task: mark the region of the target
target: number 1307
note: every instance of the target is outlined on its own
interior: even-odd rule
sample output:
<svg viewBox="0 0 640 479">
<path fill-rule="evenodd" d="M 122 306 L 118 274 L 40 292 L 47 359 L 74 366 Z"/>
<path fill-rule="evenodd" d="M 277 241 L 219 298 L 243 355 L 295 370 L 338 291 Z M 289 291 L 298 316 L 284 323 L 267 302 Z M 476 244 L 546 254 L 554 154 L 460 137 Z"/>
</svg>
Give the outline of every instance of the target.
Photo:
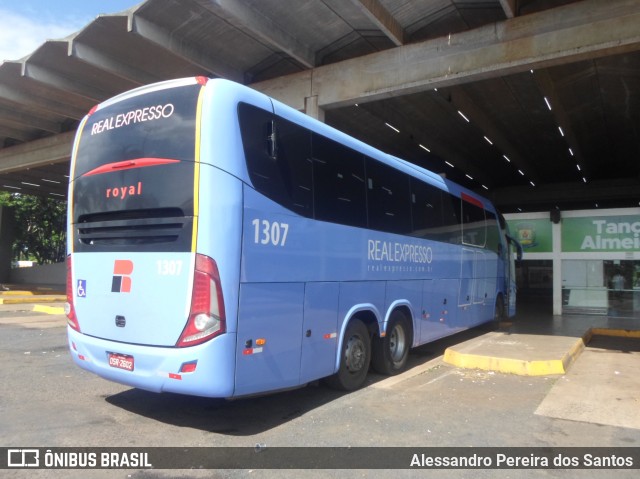
<svg viewBox="0 0 640 479">
<path fill-rule="evenodd" d="M 254 227 L 254 243 L 265 245 L 271 244 L 275 246 L 285 246 L 289 228 L 289 223 L 273 222 L 263 219 L 255 219 L 251 222 Z"/>
</svg>

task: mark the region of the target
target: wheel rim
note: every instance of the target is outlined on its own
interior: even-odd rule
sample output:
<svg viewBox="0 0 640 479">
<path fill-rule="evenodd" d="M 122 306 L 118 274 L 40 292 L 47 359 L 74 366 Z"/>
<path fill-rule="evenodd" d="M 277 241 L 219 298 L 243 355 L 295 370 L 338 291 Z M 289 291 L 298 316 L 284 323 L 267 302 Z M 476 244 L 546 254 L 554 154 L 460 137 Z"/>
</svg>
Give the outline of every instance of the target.
<svg viewBox="0 0 640 479">
<path fill-rule="evenodd" d="M 406 346 L 406 337 L 404 329 L 400 325 L 396 325 L 392 330 L 389 340 L 389 345 L 390 357 L 392 362 L 396 363 L 400 362 L 403 358 L 405 352 Z"/>
<path fill-rule="evenodd" d="M 347 348 L 345 354 L 345 362 L 348 370 L 353 373 L 362 370 L 366 361 L 366 348 L 362 339 L 358 336 L 352 336 L 347 343 Z"/>
</svg>

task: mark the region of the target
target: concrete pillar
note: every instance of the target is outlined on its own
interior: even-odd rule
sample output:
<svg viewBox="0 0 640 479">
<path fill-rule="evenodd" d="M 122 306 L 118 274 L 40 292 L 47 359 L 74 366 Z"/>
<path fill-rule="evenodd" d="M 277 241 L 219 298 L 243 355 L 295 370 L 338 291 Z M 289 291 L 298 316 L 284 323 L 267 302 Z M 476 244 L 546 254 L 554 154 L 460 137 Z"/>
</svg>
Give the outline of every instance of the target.
<svg viewBox="0 0 640 479">
<path fill-rule="evenodd" d="M 15 221 L 13 211 L 7 207 L 0 206 L 0 283 L 4 283 L 9 282 L 10 272 L 11 274 L 12 252 L 12 246 L 15 235 Z"/>
<path fill-rule="evenodd" d="M 552 224 L 552 230 L 553 280 L 553 315 L 562 315 L 562 255 L 561 232 L 561 227 L 562 221 Z"/>
<path fill-rule="evenodd" d="M 325 119 L 325 113 L 324 109 L 320 108 L 318 102 L 318 95 L 313 95 L 315 96 L 305 97 L 304 106 L 304 113 L 324 123 Z"/>
</svg>

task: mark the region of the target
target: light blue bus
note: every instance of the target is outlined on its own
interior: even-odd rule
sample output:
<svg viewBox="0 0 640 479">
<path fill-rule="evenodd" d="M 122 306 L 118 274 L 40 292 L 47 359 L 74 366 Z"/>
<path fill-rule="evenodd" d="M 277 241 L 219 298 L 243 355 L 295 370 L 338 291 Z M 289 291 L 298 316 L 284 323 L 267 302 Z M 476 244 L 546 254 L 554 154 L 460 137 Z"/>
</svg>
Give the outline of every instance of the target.
<svg viewBox="0 0 640 479">
<path fill-rule="evenodd" d="M 410 348 L 515 313 L 513 247 L 504 221 L 488 200 L 437 175 L 375 149 L 247 87 L 223 80 L 198 77 L 159 83 L 124 93 L 93 108 L 81 122 L 73 147 L 69 189 L 67 282 L 68 342 L 74 361 L 81 367 L 107 379 L 145 390 L 227 398 L 292 388 L 323 378 L 332 386 L 351 391 L 363 385 L 370 366 L 383 374 L 396 374 L 404 369 Z"/>
</svg>

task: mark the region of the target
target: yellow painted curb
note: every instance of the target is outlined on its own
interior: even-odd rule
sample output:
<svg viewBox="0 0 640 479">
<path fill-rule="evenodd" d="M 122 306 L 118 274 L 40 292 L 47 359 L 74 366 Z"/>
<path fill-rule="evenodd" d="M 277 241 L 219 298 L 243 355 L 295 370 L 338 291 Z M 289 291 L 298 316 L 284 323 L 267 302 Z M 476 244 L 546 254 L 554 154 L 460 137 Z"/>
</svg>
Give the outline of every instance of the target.
<svg viewBox="0 0 640 479">
<path fill-rule="evenodd" d="M 594 336 L 608 336 L 613 337 L 640 338 L 640 330 L 632 330 L 597 328 L 590 328 L 582 338 L 577 339 L 567 353 L 561 359 L 527 361 L 509 358 L 502 358 L 472 354 L 460 353 L 450 348 L 446 349 L 443 360 L 447 363 L 461 368 L 487 370 L 526 376 L 540 376 L 564 374 L 581 353 Z"/>
<path fill-rule="evenodd" d="M 443 360 L 448 363 L 461 368 L 488 370 L 524 376 L 541 376 L 565 374 L 567 370 L 584 349 L 585 345 L 584 339 L 579 338 L 564 356 L 560 359 L 540 360 L 531 360 L 531 361 L 509 358 L 503 358 L 471 354 L 460 353 L 448 348 L 445 352 Z"/>
<path fill-rule="evenodd" d="M 43 305 L 38 305 L 38 304 L 33 307 L 32 311 L 36 312 L 40 312 L 53 315 L 60 315 L 65 314 L 64 307 L 58 307 Z"/>
<path fill-rule="evenodd" d="M 37 295 L 33 295 L 31 296 L 20 296 L 4 297 L 0 297 L 0 304 L 29 304 L 37 302 L 62 302 L 66 301 L 66 296 L 60 295 L 43 296 Z"/>
</svg>

